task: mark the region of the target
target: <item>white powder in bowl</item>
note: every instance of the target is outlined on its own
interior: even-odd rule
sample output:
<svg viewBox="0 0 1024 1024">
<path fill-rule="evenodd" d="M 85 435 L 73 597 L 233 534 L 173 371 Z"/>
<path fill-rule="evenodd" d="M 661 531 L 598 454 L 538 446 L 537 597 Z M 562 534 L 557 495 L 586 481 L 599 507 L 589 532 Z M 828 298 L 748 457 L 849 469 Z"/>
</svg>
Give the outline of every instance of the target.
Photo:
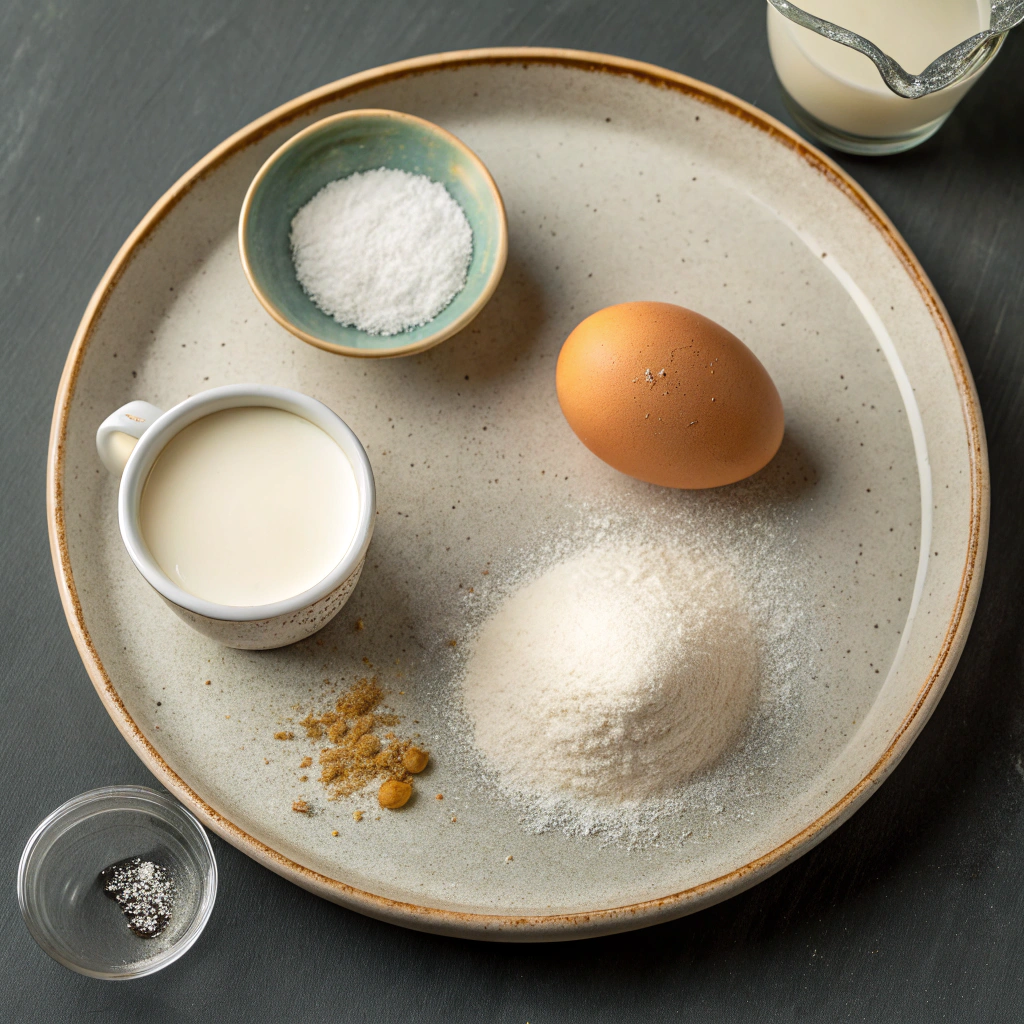
<svg viewBox="0 0 1024 1024">
<path fill-rule="evenodd" d="M 399 170 L 379 168 L 330 182 L 298 211 L 291 223 L 291 249 L 298 281 L 316 305 L 343 325 L 352 326 L 371 334 L 389 336 L 426 324 L 441 312 L 464 287 L 472 254 L 472 230 L 460 205 L 441 184 L 423 176 Z"/>
<path fill-rule="evenodd" d="M 558 565 L 512 596 L 480 630 L 463 678 L 463 700 L 479 752 L 503 788 L 541 803 L 577 798 L 614 804 L 664 796 L 693 773 L 715 761 L 740 736 L 752 710 L 758 677 L 757 643 L 741 587 L 726 565 L 681 549 L 640 545 L 604 550 L 590 550 Z"/>
</svg>

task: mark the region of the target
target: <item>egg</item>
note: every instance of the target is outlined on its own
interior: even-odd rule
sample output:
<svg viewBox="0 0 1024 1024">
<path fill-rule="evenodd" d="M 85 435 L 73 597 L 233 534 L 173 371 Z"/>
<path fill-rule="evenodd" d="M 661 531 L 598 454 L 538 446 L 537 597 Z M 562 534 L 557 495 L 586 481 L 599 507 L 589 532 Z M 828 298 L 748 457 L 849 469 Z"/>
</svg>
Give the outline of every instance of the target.
<svg viewBox="0 0 1024 1024">
<path fill-rule="evenodd" d="M 557 362 L 556 386 L 559 403 L 569 425 L 588 449 L 615 469 L 646 482 L 674 488 L 703 489 L 734 483 L 762 469 L 776 455 L 784 433 L 784 413 L 779 393 L 764 366 L 740 339 L 707 317 L 683 307 L 661 302 L 630 302 L 604 308 L 583 320 L 565 340 Z"/>
</svg>

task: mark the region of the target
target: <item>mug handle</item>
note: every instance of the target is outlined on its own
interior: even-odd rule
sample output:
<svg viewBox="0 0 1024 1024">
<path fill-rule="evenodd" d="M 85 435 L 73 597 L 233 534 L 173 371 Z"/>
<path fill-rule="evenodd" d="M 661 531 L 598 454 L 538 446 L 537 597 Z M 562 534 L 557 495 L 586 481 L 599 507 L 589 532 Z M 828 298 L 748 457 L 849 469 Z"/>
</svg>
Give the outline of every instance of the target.
<svg viewBox="0 0 1024 1024">
<path fill-rule="evenodd" d="M 98 428 L 96 436 L 96 447 L 100 458 L 107 470 L 116 477 L 120 477 L 137 442 L 163 411 L 148 402 L 137 400 L 126 404 L 106 418 Z"/>
</svg>

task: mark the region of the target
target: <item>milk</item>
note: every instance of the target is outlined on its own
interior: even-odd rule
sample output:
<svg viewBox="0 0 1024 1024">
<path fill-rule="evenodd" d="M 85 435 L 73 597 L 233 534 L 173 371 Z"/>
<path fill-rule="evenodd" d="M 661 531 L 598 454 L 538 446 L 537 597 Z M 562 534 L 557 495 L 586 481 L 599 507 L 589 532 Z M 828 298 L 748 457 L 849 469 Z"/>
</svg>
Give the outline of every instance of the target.
<svg viewBox="0 0 1024 1024">
<path fill-rule="evenodd" d="M 295 414 L 268 407 L 240 407 L 212 413 L 184 428 L 167 443 L 150 471 L 142 494 L 139 519 L 142 533 L 155 560 L 170 579 L 193 595 L 220 604 L 236 606 L 266 605 L 302 593 L 321 581 L 342 559 L 355 537 L 359 513 L 359 498 L 353 466 L 337 444 L 323 430 Z"/>
<path fill-rule="evenodd" d="M 789 21 L 769 4 L 768 11 L 768 37 L 772 58 L 781 83 L 792 98 L 813 117 L 846 133 L 869 138 L 883 138 L 908 134 L 947 115 L 978 76 L 973 75 L 940 91 L 912 101 L 890 92 L 870 58 Z M 988 27 L 991 13 L 989 0 L 803 0 L 797 5 L 813 14 L 859 34 L 877 45 L 910 73 L 917 74 L 947 50 Z"/>
</svg>

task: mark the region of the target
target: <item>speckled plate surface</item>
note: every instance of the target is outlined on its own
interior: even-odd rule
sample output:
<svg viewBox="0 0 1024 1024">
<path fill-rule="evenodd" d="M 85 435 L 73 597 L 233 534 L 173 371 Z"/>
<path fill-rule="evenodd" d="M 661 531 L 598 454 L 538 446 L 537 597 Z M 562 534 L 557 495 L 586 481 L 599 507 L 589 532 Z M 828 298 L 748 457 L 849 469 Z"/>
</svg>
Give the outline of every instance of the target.
<svg viewBox="0 0 1024 1024">
<path fill-rule="evenodd" d="M 972 382 L 952 326 L 918 263 L 875 204 L 830 161 L 766 115 L 717 90 L 662 69 L 601 55 L 527 49 L 477 51 L 429 57 L 366 72 L 297 99 L 236 134 L 192 169 L 138 225 L 100 284 L 74 341 L 57 399 L 50 450 L 48 512 L 56 574 L 72 631 L 97 690 L 121 731 L 158 778 L 219 834 L 273 870 L 340 904 L 414 928 L 481 938 L 548 941 L 634 928 L 691 912 L 740 891 L 789 863 L 845 820 L 898 763 L 939 699 L 960 654 L 978 598 L 988 529 L 988 481 L 983 429 Z M 638 813 L 637 830 L 583 835 L 572 822 L 545 820 L 493 789 L 474 756 L 458 706 L 458 678 L 477 625 L 515 588 L 573 550 L 639 536 L 656 543 L 694 542 L 734 565 L 759 608 L 767 672 L 749 734 L 714 770 L 688 784 L 661 814 Z M 270 382 L 304 391 L 333 407 L 362 438 L 377 475 L 379 519 L 364 575 L 348 607 L 318 637 L 267 653 L 225 650 L 187 630 L 135 572 L 117 533 L 115 483 L 101 468 L 92 444 L 98 422 L 133 397 L 167 407 L 203 388 L 240 381 Z M 368 106 L 405 110 L 452 130 L 482 157 L 502 190 L 509 218 L 509 265 L 493 300 L 466 331 L 423 355 L 392 361 L 347 360 L 301 344 L 269 318 L 248 288 L 237 256 L 235 223 L 248 183 L 267 155 L 299 128 L 336 111 Z M 771 372 L 787 409 L 787 435 L 776 461 L 751 481 L 710 493 L 665 492 L 618 475 L 582 449 L 560 415 L 554 393 L 554 361 L 563 338 L 583 316 L 604 305 L 642 297 L 679 302 L 711 316 L 746 340 Z M 273 738 L 371 663 L 394 706 L 434 755 L 406 810 L 378 816 L 371 794 L 332 802 L 300 763 L 317 745 Z M 301 796 L 315 813 L 291 811 Z"/>
</svg>

